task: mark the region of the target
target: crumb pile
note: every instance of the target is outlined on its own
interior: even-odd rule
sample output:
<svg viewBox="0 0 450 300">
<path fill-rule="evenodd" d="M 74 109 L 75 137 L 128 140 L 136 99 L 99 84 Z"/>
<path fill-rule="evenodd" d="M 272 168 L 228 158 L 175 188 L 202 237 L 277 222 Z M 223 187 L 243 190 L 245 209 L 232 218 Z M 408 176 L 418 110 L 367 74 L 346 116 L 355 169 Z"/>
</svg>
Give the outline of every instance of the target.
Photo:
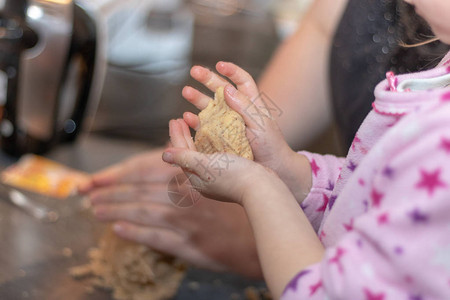
<svg viewBox="0 0 450 300">
<path fill-rule="evenodd" d="M 98 248 L 91 249 L 89 252 L 90 264 L 75 267 L 70 270 L 72 276 L 79 279 L 88 279 L 91 286 L 112 291 L 114 299 L 121 300 L 160 300 L 173 298 L 185 274 L 185 267 L 175 259 L 142 245 L 121 239 L 115 235 L 110 227 L 100 241 Z"/>
</svg>

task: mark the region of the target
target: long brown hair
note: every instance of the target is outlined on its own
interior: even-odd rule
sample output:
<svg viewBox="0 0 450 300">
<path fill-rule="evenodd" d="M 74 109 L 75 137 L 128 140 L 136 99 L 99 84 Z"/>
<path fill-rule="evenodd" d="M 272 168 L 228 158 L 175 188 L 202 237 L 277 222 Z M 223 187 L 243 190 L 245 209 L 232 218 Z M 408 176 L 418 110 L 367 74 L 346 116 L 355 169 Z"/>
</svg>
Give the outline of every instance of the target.
<svg viewBox="0 0 450 300">
<path fill-rule="evenodd" d="M 432 43 L 438 41 L 438 38 L 434 36 L 430 27 L 426 21 L 416 13 L 414 7 L 407 3 L 402 0 L 397 0 L 397 12 L 400 17 L 400 28 L 402 32 L 402 38 L 399 42 L 400 45 L 404 47 L 413 47 L 420 46 Z"/>
</svg>

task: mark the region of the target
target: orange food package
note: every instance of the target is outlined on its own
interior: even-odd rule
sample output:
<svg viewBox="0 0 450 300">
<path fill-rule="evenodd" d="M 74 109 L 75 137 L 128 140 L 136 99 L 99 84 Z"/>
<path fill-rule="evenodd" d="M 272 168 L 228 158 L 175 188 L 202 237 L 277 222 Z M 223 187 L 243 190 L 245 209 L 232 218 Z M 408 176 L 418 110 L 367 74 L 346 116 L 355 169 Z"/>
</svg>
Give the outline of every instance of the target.
<svg viewBox="0 0 450 300">
<path fill-rule="evenodd" d="M 22 156 L 19 161 L 6 169 L 1 174 L 1 179 L 3 183 L 30 191 L 49 196 L 62 199 L 74 194 L 78 185 L 88 180 L 89 176 L 88 174 L 68 167 L 64 165 L 41 156 L 30 154 Z"/>
</svg>

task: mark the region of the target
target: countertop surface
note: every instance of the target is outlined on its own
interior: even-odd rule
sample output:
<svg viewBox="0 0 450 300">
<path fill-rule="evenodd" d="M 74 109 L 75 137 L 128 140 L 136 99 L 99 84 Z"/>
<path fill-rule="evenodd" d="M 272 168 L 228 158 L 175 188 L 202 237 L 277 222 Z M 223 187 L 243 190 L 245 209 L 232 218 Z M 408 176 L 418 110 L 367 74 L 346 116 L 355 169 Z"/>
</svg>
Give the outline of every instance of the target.
<svg viewBox="0 0 450 300">
<path fill-rule="evenodd" d="M 43 222 L 31 216 L 5 199 L 0 197 L 0 299 L 5 300 L 30 299 L 101 300 L 112 299 L 109 292 L 100 290 L 90 291 L 86 283 L 72 278 L 68 272 L 70 267 L 81 265 L 88 262 L 87 253 L 88 249 L 96 246 L 105 225 L 95 220 L 89 210 L 78 209 L 76 205 L 66 202 L 65 207 L 69 207 L 56 222 Z M 75 144 L 61 146 L 45 156 L 84 171 L 94 171 L 134 154 L 151 149 L 147 143 L 132 141 L 125 141 L 94 135 L 81 137 Z M 221 274 L 188 267 L 187 273 L 174 299 L 198 299 L 245 299 L 245 289 L 249 287 L 262 288 L 263 282 L 248 280 L 232 274 Z M 4 167 L 14 162 L 12 158 L 1 154 L 0 163 Z M 77 201 L 76 199 L 58 200 L 59 201 Z"/>
</svg>

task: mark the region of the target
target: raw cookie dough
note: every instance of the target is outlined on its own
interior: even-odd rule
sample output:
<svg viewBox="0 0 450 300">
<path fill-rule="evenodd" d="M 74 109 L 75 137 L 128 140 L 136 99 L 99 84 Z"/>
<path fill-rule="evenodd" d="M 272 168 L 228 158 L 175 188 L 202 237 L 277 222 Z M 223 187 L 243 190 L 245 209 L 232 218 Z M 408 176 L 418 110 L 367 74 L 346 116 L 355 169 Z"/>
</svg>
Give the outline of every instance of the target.
<svg viewBox="0 0 450 300">
<path fill-rule="evenodd" d="M 235 154 L 251 160 L 253 160 L 253 153 L 246 135 L 246 127 L 243 118 L 237 112 L 233 110 L 226 104 L 224 96 L 224 87 L 219 87 L 216 91 L 214 101 L 210 101 L 207 107 L 199 113 L 200 127 L 195 136 L 195 145 L 198 151 L 203 153 L 210 154 L 218 152 L 223 152 Z"/>
<path fill-rule="evenodd" d="M 70 269 L 70 274 L 76 278 L 82 278 L 89 277 L 92 286 L 108 290 L 112 290 L 114 299 L 119 300 L 156 300 L 171 299 L 175 294 L 185 274 L 185 267 L 175 259 L 164 254 L 152 250 L 145 246 L 119 238 L 109 227 L 100 241 L 98 248 L 91 249 L 89 253 L 90 263 L 86 265 L 78 266 Z"/>
</svg>

